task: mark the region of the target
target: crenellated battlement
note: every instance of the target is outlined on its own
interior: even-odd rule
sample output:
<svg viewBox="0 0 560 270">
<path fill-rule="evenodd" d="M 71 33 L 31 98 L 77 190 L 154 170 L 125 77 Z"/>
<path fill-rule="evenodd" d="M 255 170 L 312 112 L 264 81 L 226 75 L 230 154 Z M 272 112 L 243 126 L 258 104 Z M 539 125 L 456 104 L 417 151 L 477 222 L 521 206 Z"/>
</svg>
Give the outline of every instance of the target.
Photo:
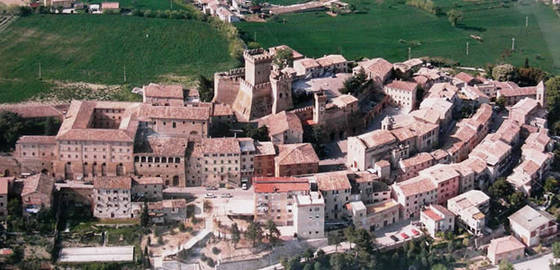
<svg viewBox="0 0 560 270">
<path fill-rule="evenodd" d="M 269 88 L 270 90 L 271 86 L 271 83 L 269 82 L 253 85 L 245 80 L 241 80 L 240 85 L 242 89 L 252 89 L 259 90 Z"/>
<path fill-rule="evenodd" d="M 268 51 L 265 50 L 261 48 L 258 49 L 244 50 L 244 57 L 245 61 L 249 61 L 254 63 L 258 63 L 271 62 L 274 56 L 274 55 L 269 54 Z"/>
<path fill-rule="evenodd" d="M 271 71 L 271 77 L 270 75 L 271 80 L 284 81 L 292 81 L 293 79 L 293 75 L 291 74 L 277 71 L 273 71 L 272 73 Z"/>
<path fill-rule="evenodd" d="M 215 74 L 219 77 L 225 77 L 223 78 L 232 77 L 241 77 L 245 75 L 245 68 L 243 67 L 241 68 L 237 68 L 222 72 L 218 72 Z"/>
</svg>

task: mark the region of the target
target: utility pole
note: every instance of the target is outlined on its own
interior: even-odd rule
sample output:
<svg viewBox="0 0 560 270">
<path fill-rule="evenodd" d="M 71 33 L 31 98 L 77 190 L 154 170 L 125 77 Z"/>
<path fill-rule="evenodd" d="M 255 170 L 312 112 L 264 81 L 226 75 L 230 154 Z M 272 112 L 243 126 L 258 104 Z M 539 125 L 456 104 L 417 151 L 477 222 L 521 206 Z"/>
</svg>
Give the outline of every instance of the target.
<svg viewBox="0 0 560 270">
<path fill-rule="evenodd" d="M 411 47 L 408 47 L 408 60 L 412 59 L 411 58 Z"/>
<path fill-rule="evenodd" d="M 169 9 L 173 10 L 173 0 L 170 0 L 170 4 L 171 8 Z"/>
<path fill-rule="evenodd" d="M 39 63 L 38 76 L 39 80 L 43 79 L 42 78 L 41 63 Z"/>
<path fill-rule="evenodd" d="M 257 42 L 257 33 L 255 30 L 254 35 L 254 41 Z"/>
<path fill-rule="evenodd" d="M 123 80 L 125 83 L 127 79 L 126 76 L 126 67 L 127 66 L 123 65 Z"/>
<path fill-rule="evenodd" d="M 528 27 L 528 16 L 526 16 L 526 24 L 525 25 L 527 29 Z"/>
<path fill-rule="evenodd" d="M 515 38 L 512 38 L 512 49 L 510 50 L 514 51 L 515 49 Z"/>
<path fill-rule="evenodd" d="M 466 45 L 466 54 L 468 57 L 469 53 L 469 43 L 467 40 Z"/>
</svg>

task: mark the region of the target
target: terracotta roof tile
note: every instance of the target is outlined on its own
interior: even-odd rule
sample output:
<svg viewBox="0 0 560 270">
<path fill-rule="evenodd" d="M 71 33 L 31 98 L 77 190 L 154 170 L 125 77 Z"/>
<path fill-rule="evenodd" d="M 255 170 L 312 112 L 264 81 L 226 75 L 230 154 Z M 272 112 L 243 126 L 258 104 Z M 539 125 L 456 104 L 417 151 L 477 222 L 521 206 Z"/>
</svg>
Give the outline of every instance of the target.
<svg viewBox="0 0 560 270">
<path fill-rule="evenodd" d="M 305 164 L 314 163 L 318 163 L 319 159 L 313 148 L 311 144 L 307 143 L 303 143 L 299 144 L 292 144 L 278 145 L 278 155 L 275 160 L 277 164 L 282 165 Z"/>
<path fill-rule="evenodd" d="M 180 85 L 162 85 L 151 83 L 150 84 L 143 87 L 144 91 L 144 95 L 148 97 L 153 97 L 172 98 L 183 99 L 183 87 Z"/>
<path fill-rule="evenodd" d="M 106 176 L 104 177 L 95 177 L 94 180 L 94 188 L 97 189 L 120 189 L 129 190 L 131 189 L 132 181 L 131 177 L 125 176 L 118 176 L 110 177 Z"/>
<path fill-rule="evenodd" d="M 303 129 L 301 121 L 299 117 L 295 113 L 283 111 L 282 112 L 275 114 L 270 115 L 265 117 L 258 120 L 259 127 L 263 126 L 267 126 L 270 135 L 275 135 L 283 133 L 283 132 L 291 130 L 295 132 L 303 133 Z"/>
<path fill-rule="evenodd" d="M 277 192 L 279 193 L 295 191 L 310 191 L 310 185 L 307 179 L 302 178 L 286 177 L 253 177 L 254 193 L 270 193 Z"/>
<path fill-rule="evenodd" d="M 386 87 L 407 91 L 414 91 L 416 88 L 417 90 L 417 84 L 416 82 L 412 82 L 397 80 L 395 80 L 390 83 L 384 86 Z"/>
</svg>

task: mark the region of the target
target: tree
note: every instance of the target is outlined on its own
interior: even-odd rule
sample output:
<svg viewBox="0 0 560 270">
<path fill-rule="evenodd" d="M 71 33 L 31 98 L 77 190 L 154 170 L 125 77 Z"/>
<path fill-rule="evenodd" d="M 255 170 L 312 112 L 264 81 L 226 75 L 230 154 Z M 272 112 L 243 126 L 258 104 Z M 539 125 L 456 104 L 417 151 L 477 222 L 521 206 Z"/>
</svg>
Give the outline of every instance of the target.
<svg viewBox="0 0 560 270">
<path fill-rule="evenodd" d="M 454 27 L 456 26 L 458 22 L 463 20 L 463 14 L 461 11 L 454 9 L 452 9 L 447 12 L 448 19 L 452 26 Z"/>
<path fill-rule="evenodd" d="M 546 99 L 547 104 L 546 105 L 548 111 L 549 111 L 548 115 L 548 119 L 549 125 L 555 127 L 556 122 L 560 119 L 560 76 L 556 76 L 547 80 L 545 84 L 547 98 Z M 556 131 L 555 134 L 559 134 Z"/>
<path fill-rule="evenodd" d="M 340 243 L 341 241 L 342 243 L 342 240 L 338 233 L 334 233 L 336 234 L 333 234 L 331 238 L 332 242 L 335 246 L 335 252 L 338 252 L 338 247 Z"/>
<path fill-rule="evenodd" d="M 510 262 L 506 260 L 502 260 L 499 265 L 499 270 L 514 270 L 513 266 Z"/>
<path fill-rule="evenodd" d="M 231 227 L 231 239 L 234 244 L 234 248 L 235 248 L 237 244 L 240 240 L 240 231 L 238 227 L 237 223 L 233 223 Z"/>
<path fill-rule="evenodd" d="M 141 226 L 145 228 L 148 227 L 149 223 L 149 218 L 147 202 L 144 202 L 144 204 L 141 215 Z"/>
<path fill-rule="evenodd" d="M 356 236 L 356 232 L 352 226 L 350 226 L 344 229 L 344 235 L 346 239 L 350 244 L 351 245 L 355 242 Z"/>
<path fill-rule="evenodd" d="M 12 150 L 16 142 L 19 138 L 24 128 L 23 119 L 18 115 L 14 113 L 4 111 L 0 113 L 0 151 L 6 152 Z"/>
<path fill-rule="evenodd" d="M 339 90 L 342 94 L 351 94 L 355 96 L 357 96 L 362 91 L 364 87 L 364 83 L 365 83 L 367 79 L 367 76 L 362 68 L 360 70 L 356 75 L 351 77 L 347 79 L 343 82 L 343 86 L 344 87 Z"/>
<path fill-rule="evenodd" d="M 371 234 L 366 230 L 362 228 L 359 229 L 354 231 L 354 242 L 359 250 L 366 251 L 364 252 L 371 253 L 373 250 L 373 244 Z"/>
<path fill-rule="evenodd" d="M 274 64 L 278 66 L 281 71 L 284 68 L 293 64 L 293 51 L 289 48 L 282 48 L 277 50 L 276 49 L 275 56 L 273 62 Z"/>
<path fill-rule="evenodd" d="M 525 201 L 525 197 L 524 193 L 520 192 L 521 191 L 517 191 L 515 192 L 509 196 L 508 197 L 508 201 L 511 205 L 516 206 L 520 205 L 521 203 Z"/>
<path fill-rule="evenodd" d="M 545 192 L 550 192 L 554 193 L 557 190 L 559 182 L 558 184 L 558 182 L 555 178 L 551 177 L 549 177 L 545 180 L 544 187 Z"/>
<path fill-rule="evenodd" d="M 270 141 L 269 132 L 268 133 L 268 128 L 267 126 L 255 127 L 251 125 L 248 125 L 243 129 L 246 136 L 259 141 Z"/>
<path fill-rule="evenodd" d="M 557 241 L 552 244 L 552 250 L 554 258 L 558 259 L 559 257 L 560 259 L 560 242 Z"/>
<path fill-rule="evenodd" d="M 448 269 L 445 265 L 441 264 L 436 264 L 432 266 L 431 269 L 432 270 L 446 270 Z"/>
<path fill-rule="evenodd" d="M 255 247 L 257 242 L 260 242 L 263 236 L 263 231 L 262 226 L 263 225 L 258 222 L 252 221 L 245 232 L 245 237 L 251 241 L 252 242 L 252 246 Z"/>
<path fill-rule="evenodd" d="M 500 108 L 500 111 L 503 111 L 505 108 L 506 102 L 506 98 L 504 96 L 500 96 L 496 101 L 496 105 Z"/>
<path fill-rule="evenodd" d="M 501 64 L 503 65 L 498 65 L 493 68 L 492 71 L 492 76 L 495 80 L 502 81 L 512 81 L 516 80 L 517 76 L 518 75 L 517 70 L 513 65 L 509 64 Z"/>
<path fill-rule="evenodd" d="M 517 81 L 516 82 L 521 86 L 532 86 L 537 84 L 542 81 L 544 81 L 549 77 L 548 73 L 538 68 L 534 67 L 522 67 L 518 69 L 517 75 Z"/>
<path fill-rule="evenodd" d="M 280 235 L 280 231 L 278 229 L 276 225 L 272 220 L 268 220 L 265 226 L 265 228 L 267 232 L 267 239 L 269 242 L 270 243 L 274 245 L 278 240 Z"/>
<path fill-rule="evenodd" d="M 515 191 L 514 190 L 510 183 L 508 182 L 503 178 L 499 178 L 490 186 L 488 190 L 490 197 L 491 197 L 497 200 L 498 199 L 507 199 L 509 195 L 513 193 Z"/>
<path fill-rule="evenodd" d="M 213 99 L 214 95 L 213 87 L 213 81 L 209 79 L 202 75 L 199 75 L 198 82 L 199 83 L 198 88 L 199 94 L 201 101 L 208 102 L 209 102 Z"/>
<path fill-rule="evenodd" d="M 314 253 L 312 249 L 310 248 L 309 248 L 304 251 L 303 256 L 305 258 L 306 262 L 310 262 L 314 257 Z"/>
</svg>

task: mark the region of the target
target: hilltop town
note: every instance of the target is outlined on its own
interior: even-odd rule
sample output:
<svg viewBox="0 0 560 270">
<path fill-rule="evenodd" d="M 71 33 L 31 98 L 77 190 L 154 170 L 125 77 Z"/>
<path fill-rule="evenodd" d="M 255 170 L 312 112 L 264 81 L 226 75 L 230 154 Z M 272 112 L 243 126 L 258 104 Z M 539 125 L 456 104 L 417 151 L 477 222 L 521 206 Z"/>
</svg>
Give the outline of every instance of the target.
<svg viewBox="0 0 560 270">
<path fill-rule="evenodd" d="M 555 213 L 551 208 L 558 187 L 552 167 L 556 139 L 549 135 L 547 120 L 547 89 L 542 81 L 532 86 L 521 86 L 511 81 L 498 81 L 479 75 L 437 67 L 418 57 L 394 64 L 382 58 L 349 61 L 339 53 L 312 59 L 284 45 L 243 51 L 244 67 L 214 73 L 213 101 L 202 102 L 199 89 L 176 84 L 150 83 L 134 91 L 143 97 L 141 102 L 75 100 L 68 104 L 1 105 L 0 110 L 29 121 L 50 119 L 61 124 L 52 135 L 24 135 L 18 138 L 12 151 L 0 156 L 0 212 L 7 232 L 27 229 L 30 236 L 39 231 L 49 236 L 33 242 L 29 236 L 3 236 L 4 254 L 19 254 L 17 243 L 26 240 L 25 257 L 67 266 L 97 263 L 121 263 L 123 268 L 179 269 L 187 265 L 193 269 L 285 269 L 292 265 L 351 250 L 377 252 L 416 248 L 417 240 L 426 240 L 441 255 L 429 263 L 451 265 L 458 261 L 475 269 L 549 256 L 558 232 Z"/>
</svg>

